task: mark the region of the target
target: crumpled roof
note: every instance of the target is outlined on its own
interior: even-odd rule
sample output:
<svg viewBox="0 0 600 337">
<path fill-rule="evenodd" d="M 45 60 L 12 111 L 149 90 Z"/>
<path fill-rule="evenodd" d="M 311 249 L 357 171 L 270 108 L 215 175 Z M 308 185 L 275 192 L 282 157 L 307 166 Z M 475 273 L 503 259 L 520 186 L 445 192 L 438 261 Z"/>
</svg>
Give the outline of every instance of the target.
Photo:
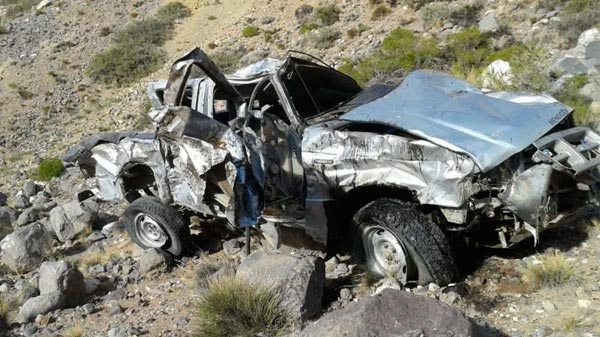
<svg viewBox="0 0 600 337">
<path fill-rule="evenodd" d="M 468 83 L 439 72 L 420 70 L 412 73 L 395 89 L 386 95 L 374 101 L 359 107 L 341 116 L 343 120 L 359 122 L 375 122 L 390 125 L 454 151 L 469 155 L 484 172 L 498 165 L 514 154 L 521 151 L 550 130 L 568 115 L 573 109 L 546 95 L 532 95 L 502 92 L 486 94 Z"/>
<path fill-rule="evenodd" d="M 267 74 L 273 73 L 279 70 L 283 62 L 279 60 L 270 58 L 267 58 L 238 70 L 234 73 L 227 76 L 228 79 L 235 80 L 248 80 L 263 76 Z"/>
</svg>

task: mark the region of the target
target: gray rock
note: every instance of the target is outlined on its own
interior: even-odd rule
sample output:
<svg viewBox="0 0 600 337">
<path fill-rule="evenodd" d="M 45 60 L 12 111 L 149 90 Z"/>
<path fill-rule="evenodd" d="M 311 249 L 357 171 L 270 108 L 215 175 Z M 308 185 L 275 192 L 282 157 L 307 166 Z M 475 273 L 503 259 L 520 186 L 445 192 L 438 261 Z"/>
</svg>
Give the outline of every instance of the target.
<svg viewBox="0 0 600 337">
<path fill-rule="evenodd" d="M 88 199 L 83 202 L 74 201 L 64 205 L 56 207 L 50 211 L 50 222 L 58 239 L 62 242 L 65 242 L 72 239 L 78 234 L 85 230 L 94 224 L 98 216 L 98 204 L 93 201 Z"/>
<path fill-rule="evenodd" d="M 23 303 L 29 299 L 39 295 L 39 290 L 27 280 L 18 280 L 21 282 L 17 282 L 15 283 L 15 287 L 17 290 L 17 297 L 21 303 Z"/>
<path fill-rule="evenodd" d="M 591 81 L 588 83 L 582 88 L 579 91 L 580 94 L 592 100 L 593 101 L 600 101 L 600 85 L 594 81 Z"/>
<path fill-rule="evenodd" d="M 122 289 L 117 289 L 115 290 L 110 292 L 106 295 L 104 297 L 104 301 L 107 302 L 123 300 L 127 298 L 127 293 Z"/>
<path fill-rule="evenodd" d="M 326 314 L 302 331 L 300 336 L 307 337 L 325 337 L 344 336 L 348 337 L 369 336 L 461 336 L 478 337 L 488 336 L 488 333 L 474 323 L 458 310 L 432 299 L 398 290 L 387 289 L 376 295 L 370 296 L 349 304 L 346 308 Z"/>
<path fill-rule="evenodd" d="M 574 75 L 587 74 L 588 72 L 588 67 L 581 59 L 570 56 L 562 56 L 551 66 L 551 70 L 557 71 L 560 73 L 565 73 Z"/>
<path fill-rule="evenodd" d="M 13 230 L 12 224 L 17 220 L 17 212 L 10 208 L 5 206 L 0 206 L 0 239 L 1 239 L 8 234 Z"/>
<path fill-rule="evenodd" d="M 83 314 L 88 315 L 89 315 L 95 312 L 95 308 L 93 304 L 91 303 L 85 303 L 81 308 Z"/>
<path fill-rule="evenodd" d="M 35 195 L 40 189 L 38 185 L 34 182 L 30 180 L 26 182 L 23 188 L 23 194 L 27 197 L 31 197 Z"/>
<path fill-rule="evenodd" d="M 260 19 L 260 23 L 264 25 L 266 25 L 270 24 L 275 21 L 275 18 L 271 16 L 265 16 Z"/>
<path fill-rule="evenodd" d="M 224 253 L 228 255 L 234 255 L 240 252 L 242 247 L 242 245 L 238 239 L 232 239 L 224 242 L 222 245 Z"/>
<path fill-rule="evenodd" d="M 91 274 L 98 274 L 103 273 L 107 270 L 106 269 L 103 264 L 97 264 L 93 266 L 91 266 L 88 270 L 88 272 Z"/>
<path fill-rule="evenodd" d="M 106 237 L 103 233 L 99 231 L 96 231 L 92 233 L 85 239 L 89 242 L 92 243 L 100 241 L 106 239 Z"/>
<path fill-rule="evenodd" d="M 39 215 L 37 211 L 33 208 L 29 208 L 25 210 L 19 215 L 19 216 L 16 222 L 13 224 L 17 225 L 13 227 L 17 228 L 22 227 L 31 223 L 39 219 Z"/>
<path fill-rule="evenodd" d="M 114 327 L 109 330 L 108 331 L 108 337 L 127 337 L 128 335 L 128 333 L 126 329 L 122 327 Z"/>
<path fill-rule="evenodd" d="M 27 208 L 31 206 L 31 204 L 28 198 L 25 196 L 21 194 L 19 195 L 17 195 L 14 199 L 14 205 L 16 209 L 23 209 Z"/>
<path fill-rule="evenodd" d="M 111 316 L 117 315 L 123 312 L 123 308 L 119 305 L 119 303 L 112 301 L 114 302 L 110 302 L 107 306 L 108 311 Z"/>
<path fill-rule="evenodd" d="M 298 257 L 286 255 L 268 255 L 261 251 L 256 251 L 245 258 L 237 270 L 236 277 L 249 282 L 281 291 L 283 300 L 282 304 L 290 313 L 294 320 L 305 320 L 320 312 L 325 274 L 325 268 L 323 260 L 317 257 Z"/>
<path fill-rule="evenodd" d="M 585 51 L 585 55 L 586 59 L 600 59 L 600 41 L 591 41 L 586 47 Z"/>
<path fill-rule="evenodd" d="M 39 287 L 41 295 L 58 291 L 66 295 L 66 304 L 68 307 L 72 307 L 82 303 L 86 295 L 86 287 L 82 273 L 72 265 L 64 261 L 59 261 L 55 262 L 45 262 L 40 266 L 39 273 Z"/>
<path fill-rule="evenodd" d="M 297 20 L 301 22 L 303 22 L 309 18 L 313 12 L 314 10 L 313 6 L 307 4 L 303 5 L 302 5 L 296 9 L 294 13 Z"/>
<path fill-rule="evenodd" d="M 487 14 L 480 20 L 479 25 L 479 30 L 482 32 L 494 32 L 498 30 L 499 26 L 497 22 L 496 17 L 494 12 L 490 12 Z"/>
<path fill-rule="evenodd" d="M 165 270 L 167 266 L 167 259 L 164 253 L 157 249 L 148 249 L 144 250 L 140 257 L 139 266 L 140 264 L 140 272 L 144 274 L 154 270 Z"/>
<path fill-rule="evenodd" d="M 55 292 L 44 294 L 30 299 L 26 301 L 20 309 L 18 313 L 18 318 L 20 322 L 30 322 L 34 320 L 37 315 L 43 315 L 51 311 L 64 308 L 66 301 L 64 294 L 59 291 L 55 291 Z"/>
<path fill-rule="evenodd" d="M 5 206 L 8 199 L 8 196 L 4 193 L 0 192 L 0 206 Z"/>
<path fill-rule="evenodd" d="M 2 252 L 1 261 L 11 269 L 18 273 L 26 273 L 33 270 L 39 266 L 49 246 L 49 238 L 43 226 L 39 223 L 35 223 L 21 228 L 6 236 L 0 243 L 0 249 Z"/>
</svg>

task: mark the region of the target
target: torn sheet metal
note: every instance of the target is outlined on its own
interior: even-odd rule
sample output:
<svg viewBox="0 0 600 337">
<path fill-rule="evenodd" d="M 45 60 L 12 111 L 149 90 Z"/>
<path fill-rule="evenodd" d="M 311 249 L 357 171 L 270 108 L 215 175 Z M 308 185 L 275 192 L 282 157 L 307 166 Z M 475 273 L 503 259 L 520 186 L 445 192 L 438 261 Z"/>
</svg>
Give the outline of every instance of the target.
<svg viewBox="0 0 600 337">
<path fill-rule="evenodd" d="M 573 110 L 547 96 L 536 96 L 504 93 L 486 94 L 466 82 L 438 72 L 430 71 L 415 71 L 408 76 L 400 86 L 385 96 L 370 103 L 361 106 L 343 115 L 340 119 L 358 122 L 378 122 L 396 127 L 443 147 L 469 155 L 484 173 L 503 162 L 512 155 L 521 151 L 554 127 Z"/>
<path fill-rule="evenodd" d="M 478 190 L 479 186 L 471 182 L 470 176 L 480 170 L 468 156 L 448 150 L 423 139 L 412 139 L 391 135 L 366 132 L 347 132 L 337 131 L 332 128 L 312 127 L 306 131 L 303 143 L 303 158 L 304 164 L 320 171 L 330 190 L 348 191 L 361 186 L 380 186 L 399 187 L 414 191 L 421 204 L 432 204 L 449 207 L 458 207 L 464 204 L 468 198 Z"/>
</svg>

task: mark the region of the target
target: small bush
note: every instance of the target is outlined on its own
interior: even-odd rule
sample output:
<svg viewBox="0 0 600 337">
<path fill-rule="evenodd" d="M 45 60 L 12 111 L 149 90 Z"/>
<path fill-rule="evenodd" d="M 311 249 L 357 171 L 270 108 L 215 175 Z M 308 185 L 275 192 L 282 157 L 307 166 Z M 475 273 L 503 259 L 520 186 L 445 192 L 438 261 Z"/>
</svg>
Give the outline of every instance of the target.
<svg viewBox="0 0 600 337">
<path fill-rule="evenodd" d="M 378 5 L 373 11 L 371 15 L 371 20 L 375 21 L 380 19 L 386 16 L 390 13 L 391 13 L 391 9 L 389 8 L 385 5 Z"/>
<path fill-rule="evenodd" d="M 152 45 L 144 45 L 130 46 L 122 44 L 118 44 L 93 57 L 87 69 L 87 73 L 93 79 L 105 83 L 114 83 L 118 85 L 125 85 L 140 79 L 146 75 L 159 69 L 164 60 L 164 54 L 159 47 Z"/>
<path fill-rule="evenodd" d="M 341 10 L 337 6 L 333 5 L 327 5 L 325 6 L 321 6 L 316 8 L 314 12 L 316 18 L 320 21 L 323 26 L 328 26 L 332 25 L 338 21 L 339 21 L 339 17 Z"/>
<path fill-rule="evenodd" d="M 404 29 L 395 29 L 383 40 L 379 48 L 371 55 L 356 63 L 346 62 L 341 66 L 339 70 L 351 76 L 361 84 L 365 84 L 372 78 L 392 73 L 399 69 L 407 71 L 411 71 L 418 68 L 428 68 L 433 67 L 436 59 L 441 56 L 441 52 L 437 46 L 437 42 L 433 39 L 416 37 L 411 31 Z"/>
<path fill-rule="evenodd" d="M 0 23 L 0 34 L 8 34 L 10 31 L 10 27 L 7 23 L 6 25 L 1 22 Z"/>
<path fill-rule="evenodd" d="M 596 0 L 570 0 L 565 7 L 560 15 L 561 20 L 559 24 L 559 28 L 562 35 L 572 42 L 576 41 L 581 33 L 585 30 L 595 26 L 600 22 L 600 1 Z"/>
<path fill-rule="evenodd" d="M 473 27 L 451 34 L 448 38 L 447 49 L 450 54 L 451 64 L 451 70 L 454 75 L 461 78 L 468 78 L 469 74 L 485 65 L 485 61 L 491 52 L 491 41 L 488 35 L 480 32 L 478 28 Z"/>
<path fill-rule="evenodd" d="M 511 66 L 511 72 L 513 76 L 509 86 L 497 88 L 489 88 L 496 89 L 531 92 L 540 93 L 548 90 L 551 80 L 546 70 L 548 68 L 550 60 L 550 53 L 544 48 L 534 44 L 527 44 L 519 43 L 491 53 L 484 63 L 489 64 L 496 60 L 503 60 L 509 62 Z"/>
<path fill-rule="evenodd" d="M 243 55 L 240 51 L 226 50 L 218 51 L 210 54 L 210 57 L 221 70 L 225 72 L 230 72 L 236 70 L 239 64 L 239 62 Z"/>
<path fill-rule="evenodd" d="M 320 26 L 315 23 L 308 23 L 308 22 L 301 25 L 299 31 L 300 34 L 305 34 L 309 32 L 318 28 Z"/>
<path fill-rule="evenodd" d="M 584 75 L 579 75 L 568 79 L 559 91 L 554 93 L 554 97 L 558 100 L 574 109 L 573 116 L 575 120 L 578 124 L 594 124 L 595 122 L 590 106 L 592 102 L 590 99 L 580 94 L 579 90 L 588 83 L 588 78 Z"/>
<path fill-rule="evenodd" d="M 191 10 L 180 2 L 170 2 L 160 8 L 155 15 L 156 19 L 167 22 L 173 22 L 177 20 L 181 20 L 191 15 Z"/>
<path fill-rule="evenodd" d="M 8 302 L 0 298 L 0 331 L 4 331 L 8 326 L 8 313 L 10 308 Z"/>
<path fill-rule="evenodd" d="M 266 336 L 280 336 L 288 332 L 290 325 L 288 315 L 281 307 L 281 300 L 279 294 L 273 291 L 255 286 L 229 276 L 210 283 L 209 288 L 202 296 L 197 308 L 197 330 L 194 336 L 211 337 L 231 336 L 252 337 L 259 335 Z"/>
<path fill-rule="evenodd" d="M 82 337 L 84 333 L 84 326 L 80 323 L 70 327 L 63 331 L 62 336 L 65 337 Z"/>
<path fill-rule="evenodd" d="M 64 168 L 63 164 L 61 160 L 57 158 L 51 158 L 49 159 L 44 159 L 39 165 L 37 169 L 37 175 L 40 180 L 45 181 L 49 181 L 54 177 L 58 177 L 62 172 Z"/>
<path fill-rule="evenodd" d="M 211 15 L 206 19 L 211 20 L 215 20 L 218 18 L 216 17 L 217 16 Z"/>
<path fill-rule="evenodd" d="M 246 26 L 242 31 L 242 36 L 246 38 L 248 38 L 256 36 L 260 34 L 260 33 L 258 28 L 254 26 Z"/>
<path fill-rule="evenodd" d="M 6 13 L 7 17 L 12 18 L 17 17 L 30 10 L 38 4 L 39 0 L 0 0 L 0 6 L 6 6 Z"/>
<path fill-rule="evenodd" d="M 482 2 L 478 1 L 470 4 L 461 5 L 454 8 L 450 11 L 449 18 L 450 22 L 456 25 L 465 27 L 469 27 L 473 25 L 478 22 L 480 13 L 484 6 Z"/>
<path fill-rule="evenodd" d="M 152 18 L 132 23 L 126 26 L 115 38 L 115 44 L 103 52 L 93 56 L 87 70 L 87 74 L 93 79 L 108 84 L 125 85 L 136 81 L 150 73 L 158 70 L 164 61 L 164 53 L 160 47 L 166 40 L 170 38 L 174 28 L 173 24 L 175 20 L 191 15 L 189 9 L 179 2 L 171 2 L 160 8 Z"/>
<path fill-rule="evenodd" d="M 310 40 L 311 44 L 314 48 L 321 49 L 328 49 L 334 46 L 336 40 L 340 38 L 341 34 L 338 30 L 329 27 L 325 27 L 314 33 L 310 36 Z"/>
<path fill-rule="evenodd" d="M 103 37 L 110 35 L 111 32 L 110 27 L 102 27 L 99 34 L 102 38 Z"/>
<path fill-rule="evenodd" d="M 418 9 L 431 3 L 438 1 L 439 0 L 405 0 L 406 3 L 412 7 L 416 9 Z M 451 1 L 453 0 L 449 0 L 447 1 Z M 445 0 L 441 0 L 443 1 Z"/>
<path fill-rule="evenodd" d="M 448 19 L 450 14 L 449 8 L 447 3 L 441 2 L 432 2 L 423 7 L 420 11 L 420 17 L 426 24 L 431 25 Z"/>
<path fill-rule="evenodd" d="M 574 316 L 569 316 L 562 320 L 562 325 L 564 332 L 571 333 L 572 333 L 581 328 L 585 326 L 584 321 L 585 320 L 580 317 Z"/>
<path fill-rule="evenodd" d="M 351 28 L 346 31 L 346 35 L 349 39 L 353 39 L 358 36 L 360 35 L 360 30 L 357 28 Z"/>
<path fill-rule="evenodd" d="M 540 257 L 540 264 L 533 264 L 527 267 L 527 269 L 524 275 L 526 282 L 536 289 L 547 287 L 553 288 L 566 285 L 568 283 L 573 281 L 575 277 L 575 273 L 572 264 L 568 262 L 564 256 L 558 252 Z"/>
</svg>

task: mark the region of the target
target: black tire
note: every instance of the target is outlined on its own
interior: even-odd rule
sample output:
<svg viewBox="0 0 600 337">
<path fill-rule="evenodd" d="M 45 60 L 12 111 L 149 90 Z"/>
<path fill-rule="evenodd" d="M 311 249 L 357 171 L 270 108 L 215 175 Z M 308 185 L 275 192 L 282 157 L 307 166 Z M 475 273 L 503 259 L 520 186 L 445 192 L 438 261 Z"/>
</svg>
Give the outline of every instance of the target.
<svg viewBox="0 0 600 337">
<path fill-rule="evenodd" d="M 190 241 L 190 230 L 188 225 L 181 215 L 172 207 L 164 204 L 158 199 L 154 197 L 141 197 L 131 203 L 122 216 L 123 223 L 131 239 L 142 248 L 158 248 L 175 256 L 180 255 L 187 246 Z M 138 230 L 136 230 L 136 218 L 141 214 L 148 216 L 157 223 L 166 235 L 168 240 L 160 247 L 154 247 L 144 244 L 144 240 L 138 235 Z"/>
<path fill-rule="evenodd" d="M 386 229 L 399 239 L 408 256 L 412 261 L 415 270 L 409 275 L 407 283 L 427 284 L 433 282 L 441 286 L 446 285 L 456 280 L 459 274 L 448 240 L 440 228 L 428 217 L 424 214 L 413 204 L 394 199 L 378 199 L 362 207 L 354 216 L 352 221 L 353 231 L 353 241 L 355 250 L 360 258 L 365 259 L 365 250 L 362 237 L 366 226 L 374 226 Z"/>
</svg>

